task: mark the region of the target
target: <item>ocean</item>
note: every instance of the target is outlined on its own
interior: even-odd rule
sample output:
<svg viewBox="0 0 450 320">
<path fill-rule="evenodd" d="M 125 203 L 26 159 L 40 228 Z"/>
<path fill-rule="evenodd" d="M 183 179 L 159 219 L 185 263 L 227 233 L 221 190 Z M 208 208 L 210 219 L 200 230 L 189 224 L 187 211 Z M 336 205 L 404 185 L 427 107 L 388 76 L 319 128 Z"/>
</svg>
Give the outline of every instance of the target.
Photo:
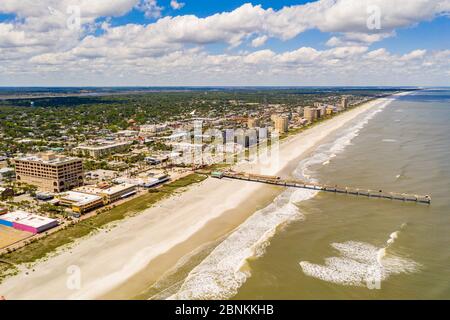
<svg viewBox="0 0 450 320">
<path fill-rule="evenodd" d="M 327 193 L 298 189 L 287 189 L 268 206 L 256 212 L 225 239 L 207 253 L 180 283 L 169 298 L 201 299 L 450 299 L 450 235 L 448 231 L 450 221 L 450 89 L 428 89 L 379 103 L 369 112 L 359 116 L 322 143 L 306 158 L 300 161 L 292 177 L 334 185 L 426 195 L 433 197 L 431 205 Z"/>
</svg>

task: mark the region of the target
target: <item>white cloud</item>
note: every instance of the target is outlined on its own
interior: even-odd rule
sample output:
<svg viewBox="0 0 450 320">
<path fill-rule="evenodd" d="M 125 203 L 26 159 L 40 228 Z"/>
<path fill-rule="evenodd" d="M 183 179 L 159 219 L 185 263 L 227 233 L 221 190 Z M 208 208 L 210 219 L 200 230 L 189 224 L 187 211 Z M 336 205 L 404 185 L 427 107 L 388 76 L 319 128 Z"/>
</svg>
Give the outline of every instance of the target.
<svg viewBox="0 0 450 320">
<path fill-rule="evenodd" d="M 401 59 L 405 61 L 420 59 L 424 57 L 427 51 L 425 50 L 418 49 L 413 51 L 412 51 L 409 53 L 402 56 Z"/>
<path fill-rule="evenodd" d="M 159 6 L 156 0 L 142 0 L 136 7 L 140 10 L 144 12 L 145 16 L 148 18 L 152 18 L 156 19 L 161 17 L 162 15 L 162 11 L 165 9 L 161 6 Z"/>
<path fill-rule="evenodd" d="M 362 80 L 380 81 L 390 79 L 386 71 L 390 70 L 410 81 L 423 78 L 440 79 L 448 68 L 449 54 L 444 51 L 431 52 L 423 50 L 414 50 L 403 55 L 390 54 L 387 49 L 369 50 L 370 44 L 395 35 L 395 29 L 409 26 L 450 12 L 450 0 L 409 0 L 407 7 L 399 0 L 322 0 L 305 4 L 286 7 L 279 10 L 265 9 L 259 5 L 245 4 L 233 11 L 214 14 L 203 18 L 191 15 L 161 17 L 163 8 L 154 0 L 21 0 L 0 0 L 0 13 L 14 13 L 18 18 L 12 21 L 0 23 L 0 59 L 4 74 L 19 76 L 25 73 L 64 75 L 69 74 L 94 74 L 108 82 L 116 74 L 130 75 L 135 81 L 147 84 L 149 80 L 162 76 L 161 81 L 171 82 L 170 75 L 185 72 L 186 76 L 196 77 L 200 80 L 213 80 L 223 74 L 221 81 L 260 81 L 264 79 L 299 82 L 299 78 L 319 82 L 323 79 L 344 79 L 347 74 L 368 74 Z M 331 48 L 325 50 L 305 47 L 279 53 L 269 50 L 232 54 L 232 49 L 220 54 L 210 55 L 203 45 L 214 43 L 225 43 L 230 49 L 244 43 L 255 48 L 263 46 L 270 37 L 288 41 L 310 28 L 332 33 L 326 44 Z M 137 6 L 148 16 L 159 19 L 146 25 L 132 24 L 113 26 L 99 18 L 124 15 Z M 378 5 L 381 11 L 381 30 L 368 30 L 366 22 L 368 5 Z M 79 5 L 81 13 L 81 30 L 67 29 L 67 9 L 68 5 Z M 268 78 L 260 77 L 268 73 Z M 181 81 L 180 77 L 172 81 Z"/>
<path fill-rule="evenodd" d="M 185 3 L 179 2 L 176 0 L 171 0 L 170 2 L 170 6 L 173 8 L 171 9 L 178 10 L 184 7 L 185 5 Z"/>
<path fill-rule="evenodd" d="M 268 39 L 268 36 L 266 35 L 262 35 L 252 40 L 251 45 L 256 48 L 261 46 L 265 44 Z"/>
</svg>

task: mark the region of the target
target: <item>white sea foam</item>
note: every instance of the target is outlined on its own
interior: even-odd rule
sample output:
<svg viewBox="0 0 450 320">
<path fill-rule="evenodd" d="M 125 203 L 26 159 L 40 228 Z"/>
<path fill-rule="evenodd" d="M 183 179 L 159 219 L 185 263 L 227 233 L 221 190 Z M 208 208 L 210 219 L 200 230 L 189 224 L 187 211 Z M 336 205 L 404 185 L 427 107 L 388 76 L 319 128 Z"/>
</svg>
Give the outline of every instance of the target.
<svg viewBox="0 0 450 320">
<path fill-rule="evenodd" d="M 395 142 L 398 140 L 394 139 L 383 139 L 382 142 Z"/>
<path fill-rule="evenodd" d="M 387 253 L 389 247 L 393 245 L 398 237 L 400 230 L 392 233 L 386 243 L 386 246 L 380 248 L 370 244 L 362 242 L 350 241 L 342 243 L 333 243 L 330 245 L 339 252 L 340 256 L 336 257 L 326 258 L 324 265 L 316 264 L 306 261 L 302 261 L 299 263 L 303 271 L 306 275 L 326 281 L 343 285 L 356 286 L 366 286 L 369 282 L 373 281 L 374 271 L 377 271 L 378 281 L 386 280 L 391 275 L 416 272 L 420 268 L 419 264 L 412 260 Z"/>
<path fill-rule="evenodd" d="M 250 270 L 246 266 L 247 260 L 253 257 L 258 257 L 264 254 L 266 248 L 279 227 L 297 219 L 303 219 L 303 215 L 299 211 L 297 204 L 302 201 L 312 198 L 318 191 L 298 189 L 288 189 L 279 196 L 267 207 L 255 213 L 240 226 L 226 239 L 211 252 L 209 256 L 190 272 L 177 293 L 173 295 L 168 299 L 225 299 L 233 296 L 250 275 Z M 346 146 L 350 145 L 352 140 L 368 122 L 372 118 L 391 102 L 387 101 L 377 106 L 374 110 L 369 112 L 364 118 L 355 125 L 345 130 L 338 139 L 317 149 L 314 155 L 300 162 L 293 174 L 296 177 L 314 181 L 313 175 L 308 173 L 308 169 L 311 165 L 325 163 L 344 150 Z"/>
<path fill-rule="evenodd" d="M 178 292 L 168 299 L 225 299 L 234 295 L 250 274 L 244 267 L 247 260 L 251 257 L 257 257 L 262 255 L 270 239 L 275 233 L 277 228 L 290 221 L 303 218 L 295 203 L 311 198 L 315 193 L 314 191 L 297 189 L 299 190 L 288 190 L 276 198 L 274 202 L 267 207 L 255 213 L 233 232 L 230 236 L 214 249 L 208 257 L 199 265 L 191 271 Z"/>
</svg>

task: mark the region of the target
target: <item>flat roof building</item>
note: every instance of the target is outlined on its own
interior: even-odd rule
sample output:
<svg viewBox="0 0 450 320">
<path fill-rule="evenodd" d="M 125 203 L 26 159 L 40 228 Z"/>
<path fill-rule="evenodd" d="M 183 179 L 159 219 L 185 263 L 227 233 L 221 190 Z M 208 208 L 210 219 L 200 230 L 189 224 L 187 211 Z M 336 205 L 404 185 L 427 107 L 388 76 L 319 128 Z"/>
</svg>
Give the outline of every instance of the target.
<svg viewBox="0 0 450 320">
<path fill-rule="evenodd" d="M 102 206 L 105 204 L 102 197 L 95 195 L 80 192 L 70 191 L 60 196 L 60 204 L 66 206 L 70 207 L 75 212 L 82 214 Z"/>
<path fill-rule="evenodd" d="M 16 171 L 16 180 L 19 182 L 25 183 L 37 186 L 40 190 L 57 193 L 66 191 L 79 186 L 83 185 L 83 173 L 82 160 L 78 158 L 57 156 L 53 153 L 44 153 L 15 159 Z"/>
<path fill-rule="evenodd" d="M 18 230 L 30 232 L 35 234 L 40 233 L 55 227 L 58 225 L 58 220 L 32 214 L 14 223 L 13 227 Z"/>
<path fill-rule="evenodd" d="M 0 224 L 5 226 L 12 227 L 18 230 L 25 231 L 33 233 L 40 233 L 49 229 L 57 226 L 58 222 L 57 220 L 29 213 L 24 211 L 18 210 L 5 214 L 0 217 Z"/>
<path fill-rule="evenodd" d="M 99 143 L 94 145 L 81 145 L 75 148 L 74 147 L 74 152 L 83 156 L 88 156 L 95 159 L 101 158 L 112 154 L 127 151 L 131 143 L 129 142 L 117 142 L 103 141 Z"/>
<path fill-rule="evenodd" d="M 167 130 L 167 125 L 165 124 L 161 124 L 159 125 L 155 124 L 152 124 L 148 125 L 144 125 L 140 126 L 140 130 L 139 134 L 143 136 L 152 136 L 160 132 Z"/>
<path fill-rule="evenodd" d="M 0 224 L 9 227 L 13 227 L 13 224 L 27 217 L 30 213 L 24 211 L 18 210 L 2 215 L 0 218 Z"/>
<path fill-rule="evenodd" d="M 108 204 L 135 194 L 137 191 L 135 185 L 126 183 L 115 185 L 105 188 L 94 186 L 85 186 L 78 188 L 74 191 L 87 194 L 99 196 L 103 198 L 105 204 Z"/>
</svg>

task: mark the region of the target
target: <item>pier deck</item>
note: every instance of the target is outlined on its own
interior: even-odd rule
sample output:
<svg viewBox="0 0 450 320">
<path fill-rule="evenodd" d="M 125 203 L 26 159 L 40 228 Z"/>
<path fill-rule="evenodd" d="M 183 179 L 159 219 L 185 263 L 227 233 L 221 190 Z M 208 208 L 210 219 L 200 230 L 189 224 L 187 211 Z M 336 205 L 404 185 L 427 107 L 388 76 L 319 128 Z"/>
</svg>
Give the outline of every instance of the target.
<svg viewBox="0 0 450 320">
<path fill-rule="evenodd" d="M 321 191 L 345 194 L 357 196 L 363 196 L 373 198 L 377 198 L 420 203 L 431 204 L 431 197 L 428 195 L 419 195 L 404 193 L 390 192 L 386 192 L 380 189 L 378 190 L 370 190 L 359 188 L 350 187 L 330 186 L 306 182 L 298 180 L 292 180 L 282 179 L 276 176 L 269 176 L 246 173 L 242 172 L 227 171 L 225 172 L 215 172 L 211 173 L 211 176 L 219 179 L 226 178 L 249 181 L 286 187 L 299 188 Z"/>
</svg>

